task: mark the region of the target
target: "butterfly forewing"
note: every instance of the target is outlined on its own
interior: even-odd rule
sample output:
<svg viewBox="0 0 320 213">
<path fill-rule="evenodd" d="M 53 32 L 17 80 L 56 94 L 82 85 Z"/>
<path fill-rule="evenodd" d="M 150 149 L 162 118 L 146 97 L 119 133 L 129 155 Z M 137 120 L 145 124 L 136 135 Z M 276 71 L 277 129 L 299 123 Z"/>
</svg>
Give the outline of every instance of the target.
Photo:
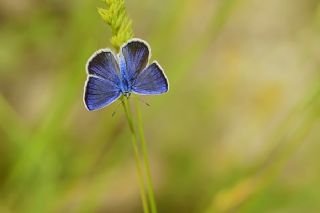
<svg viewBox="0 0 320 213">
<path fill-rule="evenodd" d="M 129 81 L 131 81 L 145 68 L 147 64 L 149 59 L 150 51 L 148 44 L 144 41 L 139 39 L 132 39 L 124 45 L 121 49 L 121 58 L 122 56 L 126 66 L 125 65 L 125 70 L 121 70 L 123 71 L 122 75 Z"/>
<path fill-rule="evenodd" d="M 87 67 L 88 74 L 93 75 L 100 77 L 104 79 L 107 79 L 116 83 L 117 84 L 119 83 L 119 79 L 118 75 L 119 71 L 119 66 L 117 61 L 114 55 L 110 50 L 106 49 L 103 49 L 98 51 L 88 60 Z"/>
</svg>

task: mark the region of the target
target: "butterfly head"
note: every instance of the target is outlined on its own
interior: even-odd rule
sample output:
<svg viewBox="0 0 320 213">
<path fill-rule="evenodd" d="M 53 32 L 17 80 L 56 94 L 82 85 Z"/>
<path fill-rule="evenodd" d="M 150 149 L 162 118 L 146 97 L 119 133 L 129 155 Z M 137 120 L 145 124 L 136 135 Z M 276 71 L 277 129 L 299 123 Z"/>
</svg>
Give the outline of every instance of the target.
<svg viewBox="0 0 320 213">
<path fill-rule="evenodd" d="M 125 97 L 129 98 L 131 94 L 131 87 L 129 82 L 126 78 L 122 78 L 122 80 L 120 84 L 120 88 L 121 92 Z"/>
<path fill-rule="evenodd" d="M 131 92 L 126 92 L 122 93 L 126 98 L 129 98 L 131 94 Z"/>
</svg>

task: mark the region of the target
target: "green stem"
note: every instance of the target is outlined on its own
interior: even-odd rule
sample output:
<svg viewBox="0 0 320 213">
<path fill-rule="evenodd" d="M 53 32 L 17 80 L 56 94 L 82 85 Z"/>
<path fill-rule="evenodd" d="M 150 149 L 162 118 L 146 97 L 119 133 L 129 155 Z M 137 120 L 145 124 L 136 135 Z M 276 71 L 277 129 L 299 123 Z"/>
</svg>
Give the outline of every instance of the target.
<svg viewBox="0 0 320 213">
<path fill-rule="evenodd" d="M 128 101 L 127 98 L 123 98 L 121 101 L 125 112 L 130 130 L 131 131 L 132 143 L 133 146 L 135 159 L 137 172 L 138 178 L 139 179 L 140 193 L 143 209 L 144 213 L 149 213 L 149 209 L 146 197 L 144 184 L 144 180 L 141 166 L 142 164 L 140 159 L 139 154 L 137 143 L 137 136 L 134 127 L 132 117 L 131 109 Z"/>
<path fill-rule="evenodd" d="M 143 125 L 142 121 L 142 117 L 139 104 L 136 98 L 135 103 L 138 121 L 138 125 L 139 135 L 141 142 L 141 144 L 143 155 L 144 164 L 146 172 L 147 189 L 148 193 L 148 197 L 151 207 L 151 212 L 153 213 L 157 213 L 156 201 L 155 200 L 154 192 L 151 175 L 150 165 L 149 160 L 147 147 L 144 135 Z"/>
</svg>

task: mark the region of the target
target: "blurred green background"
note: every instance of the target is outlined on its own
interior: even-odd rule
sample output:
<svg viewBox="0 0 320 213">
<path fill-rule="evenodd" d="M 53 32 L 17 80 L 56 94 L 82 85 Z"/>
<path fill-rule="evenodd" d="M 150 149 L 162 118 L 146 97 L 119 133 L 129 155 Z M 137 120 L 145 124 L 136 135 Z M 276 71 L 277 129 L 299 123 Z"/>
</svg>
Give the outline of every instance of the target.
<svg viewBox="0 0 320 213">
<path fill-rule="evenodd" d="M 320 212 L 320 132 L 320 1 L 313 0 L 127 0 L 127 11 L 133 22 L 135 36 L 149 41 L 153 52 L 152 59 L 157 59 L 165 70 L 171 84 L 169 94 L 144 98 L 152 107 L 142 107 L 146 137 L 148 144 L 159 212 Z M 129 131 L 123 111 L 119 108 L 115 117 L 111 116 L 117 104 L 96 112 L 87 112 L 82 102 L 86 60 L 97 49 L 110 46 L 110 30 L 98 15 L 96 8 L 104 6 L 102 2 L 89 0 L 66 1 L 58 0 L 0 0 L 0 212 L 102 212 L 121 213 L 142 212 Z"/>
</svg>

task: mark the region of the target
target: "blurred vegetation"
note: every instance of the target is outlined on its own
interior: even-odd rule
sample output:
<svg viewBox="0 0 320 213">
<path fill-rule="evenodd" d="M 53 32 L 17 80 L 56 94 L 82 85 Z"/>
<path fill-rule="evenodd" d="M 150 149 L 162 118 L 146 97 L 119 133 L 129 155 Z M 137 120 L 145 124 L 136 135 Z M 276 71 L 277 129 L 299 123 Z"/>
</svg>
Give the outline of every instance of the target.
<svg viewBox="0 0 320 213">
<path fill-rule="evenodd" d="M 152 105 L 142 109 L 146 136 L 148 143 L 158 207 L 161 212 L 320 212 L 320 168 L 319 164 L 320 92 L 320 3 L 316 0 L 272 0 L 268 1 L 252 0 L 141 0 L 126 2 L 128 15 L 132 18 L 135 35 L 149 41 L 153 51 L 153 55 L 163 66 L 170 81 L 170 92 L 166 95 L 142 98 Z M 87 59 L 94 51 L 103 47 L 110 47 L 111 32 L 101 19 L 95 8 L 104 6 L 102 2 L 85 0 L 71 1 L 52 0 L 42 1 L 33 0 L 21 1 L 1 0 L 0 5 L 0 200 L 0 212 L 141 212 L 140 200 L 129 133 L 123 112 L 119 110 L 115 117 L 111 116 L 117 104 L 96 112 L 87 112 L 82 102 L 83 87 L 86 76 L 84 67 Z"/>
</svg>

